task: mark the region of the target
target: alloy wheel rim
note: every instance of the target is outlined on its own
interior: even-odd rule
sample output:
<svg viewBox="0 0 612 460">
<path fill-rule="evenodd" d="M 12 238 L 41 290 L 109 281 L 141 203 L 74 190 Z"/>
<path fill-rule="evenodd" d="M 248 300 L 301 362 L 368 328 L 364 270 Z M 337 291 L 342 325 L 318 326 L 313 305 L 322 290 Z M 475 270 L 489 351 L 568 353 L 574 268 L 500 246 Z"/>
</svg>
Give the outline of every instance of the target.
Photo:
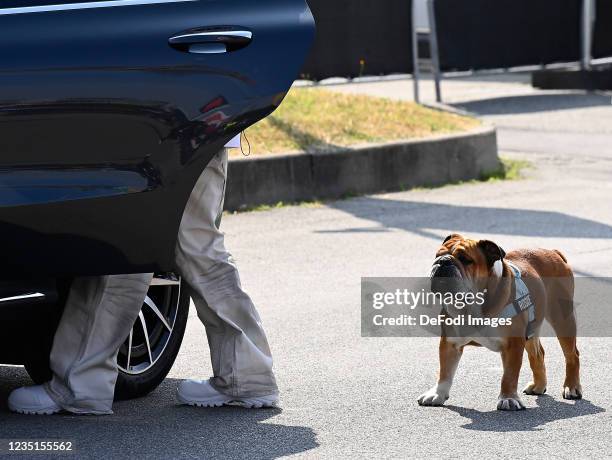
<svg viewBox="0 0 612 460">
<path fill-rule="evenodd" d="M 180 280 L 174 282 L 158 284 L 153 283 L 146 297 L 141 310 L 128 336 L 120 348 L 117 360 L 120 371 L 129 375 L 140 375 L 152 369 L 163 355 L 172 337 L 176 321 L 180 296 Z"/>
</svg>

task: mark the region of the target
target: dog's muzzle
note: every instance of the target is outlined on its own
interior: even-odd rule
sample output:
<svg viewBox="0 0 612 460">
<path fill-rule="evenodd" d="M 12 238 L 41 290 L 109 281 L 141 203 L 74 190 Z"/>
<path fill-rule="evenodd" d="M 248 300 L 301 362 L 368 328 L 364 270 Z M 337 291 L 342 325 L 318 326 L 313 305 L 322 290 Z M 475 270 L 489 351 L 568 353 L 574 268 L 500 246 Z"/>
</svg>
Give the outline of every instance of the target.
<svg viewBox="0 0 612 460">
<path fill-rule="evenodd" d="M 461 272 L 456 265 L 452 256 L 448 255 L 444 255 L 436 259 L 433 264 L 432 269 L 430 276 L 432 278 L 438 277 L 453 278 L 462 278 Z"/>
<path fill-rule="evenodd" d="M 433 264 L 430 276 L 431 280 L 431 290 L 434 292 L 439 292 L 443 293 L 450 292 L 456 292 L 460 290 L 462 286 L 462 276 L 461 272 L 457 266 L 453 257 L 449 255 L 444 255 L 436 259 Z"/>
</svg>

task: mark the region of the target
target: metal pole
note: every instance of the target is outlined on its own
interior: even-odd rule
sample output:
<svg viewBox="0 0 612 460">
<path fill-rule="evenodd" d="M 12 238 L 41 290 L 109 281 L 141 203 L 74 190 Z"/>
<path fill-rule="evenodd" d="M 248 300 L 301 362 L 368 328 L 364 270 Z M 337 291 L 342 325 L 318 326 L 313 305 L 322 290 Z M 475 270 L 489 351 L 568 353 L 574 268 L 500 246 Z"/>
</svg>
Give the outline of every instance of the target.
<svg viewBox="0 0 612 460">
<path fill-rule="evenodd" d="M 413 89 L 414 99 L 417 104 L 420 104 L 420 100 L 419 81 L 420 77 L 419 60 L 419 55 L 418 36 L 416 22 L 416 0 L 412 0 L 412 20 L 411 29 L 412 41 L 413 63 Z"/>
<path fill-rule="evenodd" d="M 433 70 L 435 84 L 436 100 L 438 103 L 442 103 L 441 86 L 441 76 L 437 30 L 437 26 L 435 16 L 435 9 L 434 0 L 428 0 L 428 12 L 430 44 L 430 51 Z"/>
<path fill-rule="evenodd" d="M 583 70 L 591 70 L 592 53 L 593 31 L 593 27 L 595 12 L 595 0 L 583 0 L 583 5 L 581 27 L 581 43 L 582 47 L 581 56 L 581 66 Z"/>
</svg>

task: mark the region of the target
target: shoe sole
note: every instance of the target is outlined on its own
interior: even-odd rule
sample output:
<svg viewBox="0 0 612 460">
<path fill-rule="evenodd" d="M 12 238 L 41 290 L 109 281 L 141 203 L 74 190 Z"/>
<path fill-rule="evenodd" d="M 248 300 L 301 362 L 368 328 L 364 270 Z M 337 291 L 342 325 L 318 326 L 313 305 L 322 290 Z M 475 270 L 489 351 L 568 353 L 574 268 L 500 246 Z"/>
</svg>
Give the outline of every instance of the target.
<svg viewBox="0 0 612 460">
<path fill-rule="evenodd" d="M 25 409 L 19 409 L 11 407 L 9 407 L 10 410 L 15 413 L 26 415 L 52 415 L 61 412 L 61 409 L 54 409 L 56 408 L 48 409 L 31 410 Z"/>
<path fill-rule="evenodd" d="M 209 408 L 227 406 L 236 406 L 249 409 L 270 408 L 278 406 L 278 398 L 267 397 L 259 398 L 250 398 L 239 400 L 228 398 L 223 398 L 203 400 L 197 401 L 184 399 L 180 394 L 177 397 L 179 401 L 183 404 L 195 407 L 207 407 Z"/>
</svg>

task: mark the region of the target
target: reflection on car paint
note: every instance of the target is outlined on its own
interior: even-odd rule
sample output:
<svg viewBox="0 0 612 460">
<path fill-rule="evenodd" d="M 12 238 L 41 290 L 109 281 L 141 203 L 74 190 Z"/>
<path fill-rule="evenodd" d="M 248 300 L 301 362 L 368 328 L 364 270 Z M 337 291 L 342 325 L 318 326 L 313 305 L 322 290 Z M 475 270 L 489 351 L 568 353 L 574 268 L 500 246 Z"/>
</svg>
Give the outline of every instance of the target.
<svg viewBox="0 0 612 460">
<path fill-rule="evenodd" d="M 93 167 L 73 168 L 60 170 L 52 169 L 0 170 L 0 207 L 33 204 L 41 204 L 73 200 L 99 198 L 149 191 L 156 187 L 155 178 L 147 176 L 145 167 L 140 173 L 133 170 L 123 170 L 104 165 L 99 167 Z"/>
<path fill-rule="evenodd" d="M 11 249 L 4 252 L 0 274 L 20 271 L 85 275 L 173 270 L 175 240 L 183 210 L 193 186 L 211 157 L 233 137 L 276 109 L 298 74 L 314 35 L 313 19 L 304 0 L 197 0 L 187 2 L 155 3 L 117 8 L 95 8 L 0 15 L 0 135 L 0 236 Z M 216 55 L 195 54 L 171 48 L 168 40 L 182 31 L 231 25 L 253 32 L 251 42 L 242 49 Z M 72 1 L 10 0 L 2 2 L 1 8 L 76 3 Z M 220 105 L 201 110 L 216 99 Z"/>
</svg>

